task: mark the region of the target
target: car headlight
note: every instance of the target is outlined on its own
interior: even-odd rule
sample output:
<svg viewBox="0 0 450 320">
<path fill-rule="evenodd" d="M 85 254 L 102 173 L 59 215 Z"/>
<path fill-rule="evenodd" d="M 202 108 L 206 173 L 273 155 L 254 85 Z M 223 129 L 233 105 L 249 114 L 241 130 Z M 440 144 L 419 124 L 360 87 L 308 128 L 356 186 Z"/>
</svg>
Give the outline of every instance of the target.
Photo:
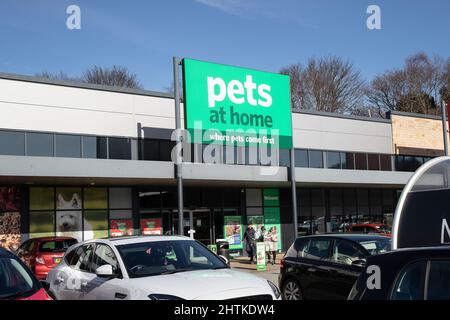
<svg viewBox="0 0 450 320">
<path fill-rule="evenodd" d="M 278 288 L 275 284 L 268 280 L 267 281 L 273 292 L 277 300 L 278 299 L 279 299 L 281 295 L 281 294 Z"/>
<path fill-rule="evenodd" d="M 151 294 L 147 297 L 152 300 L 185 300 L 181 298 L 176 296 L 171 295 L 159 294 Z"/>
</svg>

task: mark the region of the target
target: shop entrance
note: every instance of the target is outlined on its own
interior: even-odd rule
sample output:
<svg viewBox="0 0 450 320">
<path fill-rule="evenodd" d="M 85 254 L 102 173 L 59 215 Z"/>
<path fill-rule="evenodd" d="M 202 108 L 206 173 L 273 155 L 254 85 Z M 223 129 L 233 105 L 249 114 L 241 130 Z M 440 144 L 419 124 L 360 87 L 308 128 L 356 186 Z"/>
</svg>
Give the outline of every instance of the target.
<svg viewBox="0 0 450 320">
<path fill-rule="evenodd" d="M 212 244 L 212 242 L 211 213 L 210 209 L 201 209 L 197 210 L 184 210 L 184 219 L 183 223 L 184 231 L 183 235 L 190 237 L 199 241 L 206 245 Z M 178 211 L 174 209 L 173 214 L 173 234 L 178 234 Z"/>
</svg>

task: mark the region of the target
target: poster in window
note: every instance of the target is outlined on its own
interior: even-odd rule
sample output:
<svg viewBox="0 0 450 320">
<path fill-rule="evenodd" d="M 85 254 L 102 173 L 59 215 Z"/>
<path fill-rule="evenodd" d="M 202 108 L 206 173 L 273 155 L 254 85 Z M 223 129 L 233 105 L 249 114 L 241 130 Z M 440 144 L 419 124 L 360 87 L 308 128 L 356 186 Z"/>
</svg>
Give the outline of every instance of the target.
<svg viewBox="0 0 450 320">
<path fill-rule="evenodd" d="M 162 220 L 161 218 L 152 218 L 150 219 L 141 219 L 140 224 L 141 230 L 141 234 L 144 235 L 163 235 Z"/>
<path fill-rule="evenodd" d="M 130 218 L 126 220 L 110 220 L 110 236 L 113 237 L 132 236 L 133 234 L 133 222 Z"/>
<path fill-rule="evenodd" d="M 82 210 L 82 200 L 78 193 L 66 192 L 57 189 L 56 210 L 57 208 L 56 217 L 56 235 L 70 237 L 77 239 L 79 241 L 83 241 L 83 225 L 85 230 L 93 230 L 92 224 L 85 220 L 83 222 Z M 85 236 L 89 239 L 93 239 L 94 237 L 93 231 L 86 231 Z"/>
<path fill-rule="evenodd" d="M 229 248 L 232 249 L 242 249 L 242 217 L 240 216 L 224 216 L 224 234 L 226 239 L 229 243 Z"/>
</svg>

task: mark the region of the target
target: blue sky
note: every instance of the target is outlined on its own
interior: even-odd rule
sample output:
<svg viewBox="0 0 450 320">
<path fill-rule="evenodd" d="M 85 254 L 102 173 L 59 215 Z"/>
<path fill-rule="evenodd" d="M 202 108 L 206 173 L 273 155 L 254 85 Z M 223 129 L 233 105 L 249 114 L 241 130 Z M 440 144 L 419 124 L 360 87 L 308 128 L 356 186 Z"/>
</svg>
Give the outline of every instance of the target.
<svg viewBox="0 0 450 320">
<path fill-rule="evenodd" d="M 385 70 L 401 66 L 408 55 L 420 51 L 450 57 L 450 1 L 444 0 L 232 0 L 70 0 L 0 0 L 0 71 L 21 74 L 33 75 L 42 71 L 57 72 L 61 71 L 74 76 L 81 74 L 85 69 L 94 65 L 106 66 L 116 64 L 125 66 L 138 75 L 145 88 L 151 90 L 163 90 L 170 85 L 172 74 L 172 59 L 174 55 L 277 72 L 284 66 L 296 62 L 306 63 L 309 57 L 335 55 L 350 59 L 368 80 Z M 368 30 L 366 26 L 367 8 L 371 3 L 381 7 L 382 30 Z M 66 25 L 66 8 L 73 3 L 81 8 L 81 30 L 67 30 Z"/>
</svg>

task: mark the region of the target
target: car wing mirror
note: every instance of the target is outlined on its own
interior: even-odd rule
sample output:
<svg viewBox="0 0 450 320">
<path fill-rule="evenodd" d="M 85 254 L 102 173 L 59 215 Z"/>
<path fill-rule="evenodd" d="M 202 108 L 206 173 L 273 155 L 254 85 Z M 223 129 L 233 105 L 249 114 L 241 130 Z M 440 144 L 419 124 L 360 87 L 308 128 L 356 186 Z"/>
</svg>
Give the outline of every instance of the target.
<svg viewBox="0 0 450 320">
<path fill-rule="evenodd" d="M 225 256 L 221 255 L 219 255 L 219 257 L 228 267 L 229 265 L 229 261 Z"/>
<path fill-rule="evenodd" d="M 96 275 L 100 277 L 110 278 L 115 276 L 112 266 L 108 264 L 98 267 L 95 271 Z"/>
<path fill-rule="evenodd" d="M 367 266 L 366 265 L 366 260 L 364 259 L 359 259 L 357 260 L 356 260 L 352 262 L 352 266 L 363 267 Z"/>
</svg>

